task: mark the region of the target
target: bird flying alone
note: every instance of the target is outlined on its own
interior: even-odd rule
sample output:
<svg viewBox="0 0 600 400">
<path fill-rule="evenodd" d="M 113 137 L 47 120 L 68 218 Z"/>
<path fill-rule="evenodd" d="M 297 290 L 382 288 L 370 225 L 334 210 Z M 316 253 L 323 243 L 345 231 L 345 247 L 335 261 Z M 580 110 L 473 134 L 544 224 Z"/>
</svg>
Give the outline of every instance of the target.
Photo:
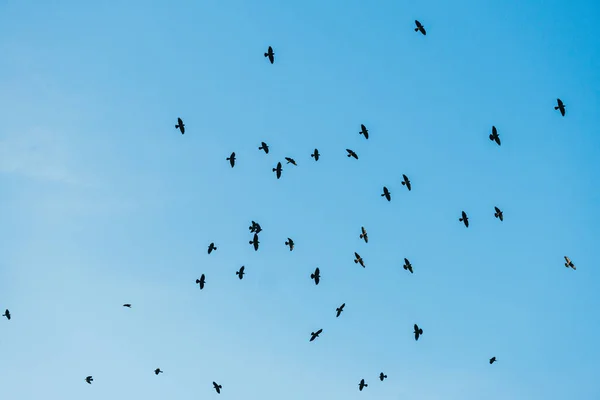
<svg viewBox="0 0 600 400">
<path fill-rule="evenodd" d="M 414 324 L 414 332 L 413 332 L 415 336 L 415 340 L 418 341 L 419 337 L 423 334 L 423 330 L 420 328 L 419 328 L 417 324 Z"/>
<path fill-rule="evenodd" d="M 222 385 L 220 385 L 213 381 L 213 386 L 217 393 L 220 394 L 222 387 Z"/>
<path fill-rule="evenodd" d="M 404 187 L 405 185 L 410 192 L 411 190 L 411 182 L 408 177 L 404 174 L 401 176 L 403 177 L 403 181 L 401 183 Z"/>
<path fill-rule="evenodd" d="M 310 155 L 316 160 L 314 161 L 318 161 L 320 156 L 319 152 L 317 148 L 315 148 L 313 153 Z"/>
<path fill-rule="evenodd" d="M 365 243 L 368 243 L 368 237 L 366 229 L 363 227 L 361 227 L 361 233 L 359 237 L 365 241 Z"/>
<path fill-rule="evenodd" d="M 361 124 L 361 131 L 358 133 L 361 134 L 367 139 L 369 138 L 369 134 L 367 129 L 364 124 Z"/>
<path fill-rule="evenodd" d="M 347 154 L 348 152 L 347 157 L 352 157 L 356 159 L 358 159 L 358 157 L 356 153 L 352 150 L 351 149 L 347 149 L 346 148 Z"/>
<path fill-rule="evenodd" d="M 122 305 L 124 306 L 123 307 L 131 308 L 131 304 L 127 303 Z"/>
<path fill-rule="evenodd" d="M 260 150 L 263 150 L 265 153 L 266 154 L 270 153 L 269 152 L 269 147 L 265 142 L 261 142 L 261 146 L 257 148 Z"/>
<path fill-rule="evenodd" d="M 155 375 L 158 375 L 159 373 L 163 373 L 162 369 L 161 371 L 160 368 L 158 368 L 154 370 Z"/>
<path fill-rule="evenodd" d="M 286 240 L 285 245 L 289 246 L 291 252 L 294 248 L 294 242 L 291 238 L 287 238 L 287 242 Z"/>
<path fill-rule="evenodd" d="M 462 215 L 460 219 L 459 217 L 459 221 L 464 223 L 465 227 L 469 228 L 469 222 L 467 214 L 463 211 L 462 210 Z"/>
<path fill-rule="evenodd" d="M 185 132 L 185 125 L 182 120 L 182 119 L 178 117 L 178 122 L 175 126 L 176 129 L 179 129 L 182 134 L 186 133 Z"/>
<path fill-rule="evenodd" d="M 208 254 L 211 254 L 213 250 L 217 250 L 217 248 L 214 243 L 215 242 L 211 242 L 208 248 Z"/>
<path fill-rule="evenodd" d="M 318 267 L 317 267 L 314 272 L 315 273 L 311 273 L 310 278 L 314 280 L 316 286 L 317 285 L 318 285 L 320 281 L 320 271 Z"/>
<path fill-rule="evenodd" d="M 201 279 L 196 279 L 196 284 L 199 284 L 200 291 L 201 290 L 204 288 L 205 284 L 205 274 L 202 274 L 200 278 Z"/>
<path fill-rule="evenodd" d="M 489 138 L 491 141 L 495 141 L 499 146 L 501 145 L 501 141 L 500 140 L 499 135 L 495 126 L 492 126 L 492 132 L 489 136 Z"/>
<path fill-rule="evenodd" d="M 553 108 L 556 110 L 560 110 L 561 115 L 564 117 L 565 115 L 565 106 L 561 99 L 557 98 L 557 103 L 558 105 Z"/>
<path fill-rule="evenodd" d="M 404 263 L 403 267 L 404 269 L 409 271 L 412 275 L 413 272 L 413 268 L 412 265 L 408 259 L 406 258 L 404 258 Z"/>
<path fill-rule="evenodd" d="M 496 358 L 497 357 L 492 357 L 491 359 L 490 357 L 489 363 L 492 364 L 497 361 Z"/>
<path fill-rule="evenodd" d="M 93 377 L 91 376 L 87 376 L 85 379 L 85 380 L 88 384 L 92 384 L 93 380 Z"/>
<path fill-rule="evenodd" d="M 10 320 L 11 319 L 11 315 L 9 310 L 7 309 L 6 309 L 4 314 L 2 314 L 2 316 L 7 318 L 7 320 Z"/>
<path fill-rule="evenodd" d="M 381 196 L 386 198 L 388 202 L 391 201 L 391 191 L 390 193 L 386 186 L 384 186 L 383 189 L 383 194 L 381 194 Z"/>
<path fill-rule="evenodd" d="M 265 54 L 264 52 L 264 57 L 268 57 L 269 60 L 272 65 L 274 62 L 274 57 L 275 53 L 273 51 L 272 47 L 270 46 L 269 45 L 268 50 Z"/>
<path fill-rule="evenodd" d="M 287 157 L 285 157 L 285 159 L 287 162 L 287 164 L 291 164 L 290 163 L 295 166 L 297 166 L 296 162 L 293 158 Z"/>
<path fill-rule="evenodd" d="M 229 161 L 232 168 L 234 167 L 236 158 L 235 152 L 232 152 L 230 156 L 225 160 L 228 160 Z"/>
<path fill-rule="evenodd" d="M 424 35 L 426 35 L 426 31 L 423 25 L 417 20 L 415 20 L 415 26 L 416 24 L 415 32 L 419 31 Z"/>
<path fill-rule="evenodd" d="M 355 257 L 354 262 L 360 264 L 364 269 L 365 267 L 364 260 L 362 258 L 358 253 L 354 252 Z"/>
<path fill-rule="evenodd" d="M 387 379 L 387 375 L 385 375 L 382 371 L 379 376 L 379 378 L 382 382 L 386 377 Z"/>
<path fill-rule="evenodd" d="M 319 330 L 315 332 L 311 332 L 311 337 L 309 341 L 311 342 L 313 341 L 322 333 L 323 329 L 319 329 Z"/>
<path fill-rule="evenodd" d="M 570 267 L 574 270 L 576 270 L 576 268 L 572 261 L 571 261 L 569 257 L 565 256 L 564 255 L 565 263 L 565 267 Z M 8 318 L 10 319 L 10 315 Z M 7 312 L 8 314 L 8 309 Z"/>
<path fill-rule="evenodd" d="M 246 266 L 241 266 L 239 270 L 240 271 L 236 271 L 236 275 L 238 275 L 239 279 L 242 280 L 243 278 L 245 267 Z"/>
<path fill-rule="evenodd" d="M 503 221 L 503 212 L 496 206 L 494 207 L 495 211 L 494 216 L 500 220 L 501 221 Z"/>
<path fill-rule="evenodd" d="M 272 169 L 272 171 L 277 173 L 276 174 L 277 179 L 280 179 L 282 170 L 282 167 L 281 162 L 278 162 L 277 167 Z"/>
<path fill-rule="evenodd" d="M 343 303 L 340 307 L 336 308 L 336 318 L 340 316 L 341 312 L 342 313 L 345 306 L 345 303 Z"/>
<path fill-rule="evenodd" d="M 364 382 L 366 381 L 363 379 L 362 378 L 359 384 L 359 391 L 361 391 L 366 387 L 368 387 L 368 384 Z"/>
<path fill-rule="evenodd" d="M 256 232 L 253 237 L 253 240 L 249 241 L 249 244 L 253 245 L 253 246 L 256 252 L 258 250 L 259 246 L 258 234 Z"/>
</svg>

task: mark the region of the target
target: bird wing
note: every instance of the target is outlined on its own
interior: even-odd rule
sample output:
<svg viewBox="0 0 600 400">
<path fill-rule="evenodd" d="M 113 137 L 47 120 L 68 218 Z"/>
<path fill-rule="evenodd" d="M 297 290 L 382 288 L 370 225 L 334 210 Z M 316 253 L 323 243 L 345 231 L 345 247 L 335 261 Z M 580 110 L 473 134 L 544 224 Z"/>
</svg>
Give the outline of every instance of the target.
<svg viewBox="0 0 600 400">
<path fill-rule="evenodd" d="M 497 213 L 499 214 L 500 212 L 499 208 L 497 206 L 494 207 L 496 212 Z"/>
</svg>

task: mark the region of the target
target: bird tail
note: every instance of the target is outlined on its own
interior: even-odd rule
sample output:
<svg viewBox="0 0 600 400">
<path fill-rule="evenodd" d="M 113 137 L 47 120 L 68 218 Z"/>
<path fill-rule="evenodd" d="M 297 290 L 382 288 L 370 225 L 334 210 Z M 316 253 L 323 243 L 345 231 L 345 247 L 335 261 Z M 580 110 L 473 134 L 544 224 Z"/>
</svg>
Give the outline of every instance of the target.
<svg viewBox="0 0 600 400">
<path fill-rule="evenodd" d="M 311 273 L 311 279 L 314 279 L 315 275 L 314 273 Z"/>
<path fill-rule="evenodd" d="M 492 133 L 491 135 L 490 133 L 489 138 L 490 140 L 494 140 Z"/>
<path fill-rule="evenodd" d="M 178 123 L 176 126 L 175 124 L 175 128 L 178 129 L 179 127 Z"/>
<path fill-rule="evenodd" d="M 314 157 L 314 154 L 311 154 L 311 157 Z"/>
<path fill-rule="evenodd" d="M 360 237 L 361 239 L 365 237 L 364 236 L 363 234 L 360 234 Z"/>
<path fill-rule="evenodd" d="M 276 170 L 276 168 L 273 168 L 272 171 L 275 172 Z"/>
<path fill-rule="evenodd" d="M 403 182 L 400 183 L 403 185 L 403 186 L 407 184 L 403 181 Z"/>
<path fill-rule="evenodd" d="M 419 29 L 420 28 L 418 28 L 413 29 L 415 30 L 416 33 Z"/>
<path fill-rule="evenodd" d="M 494 215 L 497 219 L 499 215 L 500 214 L 496 213 Z"/>
<path fill-rule="evenodd" d="M 459 221 L 462 222 L 463 220 L 463 218 L 459 218 Z"/>
<path fill-rule="evenodd" d="M 385 194 L 381 194 L 381 197 L 384 197 Z"/>
<path fill-rule="evenodd" d="M 356 263 L 358 263 L 358 260 L 356 259 L 353 261 Z"/>
<path fill-rule="evenodd" d="M 555 106 L 554 109 L 557 110 L 560 108 L 557 106 Z"/>
<path fill-rule="evenodd" d="M 268 53 L 264 53 L 264 57 L 267 57 L 268 55 Z"/>
</svg>

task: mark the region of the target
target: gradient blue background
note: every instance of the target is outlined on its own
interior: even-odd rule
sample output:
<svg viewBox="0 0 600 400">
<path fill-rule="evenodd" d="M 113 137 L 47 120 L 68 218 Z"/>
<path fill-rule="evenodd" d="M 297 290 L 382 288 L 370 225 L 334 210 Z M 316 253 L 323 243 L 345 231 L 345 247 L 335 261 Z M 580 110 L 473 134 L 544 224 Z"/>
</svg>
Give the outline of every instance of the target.
<svg viewBox="0 0 600 400">
<path fill-rule="evenodd" d="M 597 361 L 600 356 L 599 188 L 600 156 L 600 3 L 593 1 L 361 1 L 357 0 L 63 1 L 7 0 L 0 5 L 0 309 L 10 308 L 13 320 L 0 319 L 0 398 L 10 400 L 198 399 L 214 396 L 213 379 L 223 385 L 221 399 L 423 399 L 427 400 L 600 399 Z M 263 225 L 258 253 L 248 244 L 251 219 Z M 285 156 L 295 157 L 298 167 L 285 166 L 280 181 L 270 170 Z M 500 130 L 501 148 L 487 138 L 493 124 Z M 416 322 L 424 328 L 424 336 L 415 343 L 411 326 Z M 323 271 L 319 287 L 308 277 L 317 265 Z M 276 50 L 274 66 L 262 56 L 269 44 Z M 468 230 L 457 221 L 464 208 L 472 220 Z M 566 118 L 553 109 L 559 96 L 567 106 Z M 414 276 L 401 269 L 403 256 L 413 261 Z M 399 184 L 404 172 L 413 180 L 412 193 Z M 355 250 L 365 258 L 366 270 L 352 263 Z M 185 136 L 173 128 L 179 115 L 187 125 Z M 379 196 L 384 184 L 393 192 L 390 204 Z M 416 18 L 426 26 L 427 36 L 413 32 Z M 493 217 L 495 204 L 506 212 L 503 224 Z M 578 271 L 564 268 L 564 254 L 572 257 Z M 207 285 L 202 292 L 193 282 L 205 272 Z M 268 156 L 256 149 L 263 139 L 272 147 Z M 233 170 L 225 159 L 233 150 L 239 158 Z M 322 337 L 309 344 L 310 331 L 323 328 Z M 358 132 L 362 122 L 371 130 L 368 142 Z M 371 240 L 365 245 L 358 237 L 363 224 Z M 234 272 L 245 264 L 247 276 L 240 282 Z M 323 156 L 316 164 L 309 155 L 316 146 Z M 283 243 L 289 235 L 297 244 L 293 253 Z M 347 159 L 344 148 L 354 149 L 361 159 Z M 336 320 L 335 308 L 345 301 L 346 311 Z M 205 251 L 212 240 L 219 249 L 209 257 Z M 363 377 L 370 386 L 361 393 L 357 385 Z M 382 384 L 377 377 L 382 370 L 390 377 Z M 91 387 L 83 381 L 88 374 L 96 379 Z"/>
</svg>

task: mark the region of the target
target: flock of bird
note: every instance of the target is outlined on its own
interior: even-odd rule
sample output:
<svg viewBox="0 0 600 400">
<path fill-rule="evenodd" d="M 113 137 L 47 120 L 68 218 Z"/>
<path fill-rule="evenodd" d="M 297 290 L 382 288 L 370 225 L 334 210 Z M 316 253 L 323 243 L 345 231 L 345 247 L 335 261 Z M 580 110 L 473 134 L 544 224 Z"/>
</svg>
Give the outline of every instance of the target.
<svg viewBox="0 0 600 400">
<path fill-rule="evenodd" d="M 253 236 L 249 243 L 258 252 L 260 242 L 258 234 L 263 230 L 258 222 L 252 221 L 249 229 Z M 490 140 L 501 146 L 501 141 L 496 127 L 492 125 L 492 131 L 489 135 Z M 270 45 L 263 56 L 268 59 L 270 63 L 274 65 L 275 55 L 273 49 Z M 316 286 L 320 283 L 321 276 L 318 266 L 310 276 Z M 418 341 L 424 330 L 415 323 L 413 327 L 414 340 Z M 554 109 L 559 111 L 561 115 L 565 117 L 565 106 L 559 97 Z M 276 175 L 277 179 L 281 179 L 283 168 L 279 161 L 272 170 Z M 467 229 L 469 226 L 469 218 L 467 213 L 463 210 L 459 219 Z M 195 281 L 201 291 L 207 283 L 204 273 Z M 406 187 L 408 191 L 412 190 L 411 180 L 402 173 L 402 185 Z M 414 31 L 419 33 L 426 35 L 425 27 L 416 19 Z M 358 134 L 364 136 L 365 139 L 369 140 L 369 131 L 365 125 L 361 124 Z M 391 201 L 391 193 L 387 187 L 383 185 L 381 197 L 384 197 L 387 201 Z M 495 205 L 494 217 L 503 222 L 505 214 Z M 177 118 L 176 129 L 185 134 L 185 124 L 181 118 Z M 236 165 L 236 153 L 232 152 L 226 159 L 232 168 Z M 310 343 L 318 338 L 323 331 L 322 328 L 310 333 Z M 404 270 L 414 273 L 412 263 L 404 257 Z M 356 251 L 354 262 L 365 268 L 365 261 Z M 358 160 L 359 158 L 356 152 L 351 149 L 346 149 L 347 157 Z M 569 257 L 564 256 L 565 261 L 564 266 L 568 268 L 577 269 Z M 368 235 L 367 231 L 363 225 L 359 237 L 368 243 Z M 269 155 L 269 145 L 264 142 L 257 149 Z M 369 386 L 363 377 L 357 385 L 360 391 Z M 289 247 L 290 252 L 294 250 L 294 241 L 288 237 L 284 244 Z M 245 266 L 241 266 L 236 274 L 241 281 L 245 273 Z M 345 307 L 345 302 L 336 309 L 336 318 L 340 317 Z M 213 389 L 220 395 L 223 386 L 213 381 Z M 310 157 L 318 161 L 321 155 L 316 147 Z M 208 255 L 218 249 L 213 241 L 208 247 Z M 7 308 L 2 316 L 11 321 L 11 313 Z M 298 165 L 293 158 L 285 157 L 287 164 Z M 380 382 L 388 377 L 382 371 L 379 375 Z M 85 382 L 92 384 L 93 376 L 86 376 Z M 153 372 L 157 375 L 164 372 L 157 367 Z M 489 364 L 493 364 L 497 360 L 495 356 L 489 359 Z M 131 304 L 125 303 L 122 307 L 131 308 Z"/>
</svg>

